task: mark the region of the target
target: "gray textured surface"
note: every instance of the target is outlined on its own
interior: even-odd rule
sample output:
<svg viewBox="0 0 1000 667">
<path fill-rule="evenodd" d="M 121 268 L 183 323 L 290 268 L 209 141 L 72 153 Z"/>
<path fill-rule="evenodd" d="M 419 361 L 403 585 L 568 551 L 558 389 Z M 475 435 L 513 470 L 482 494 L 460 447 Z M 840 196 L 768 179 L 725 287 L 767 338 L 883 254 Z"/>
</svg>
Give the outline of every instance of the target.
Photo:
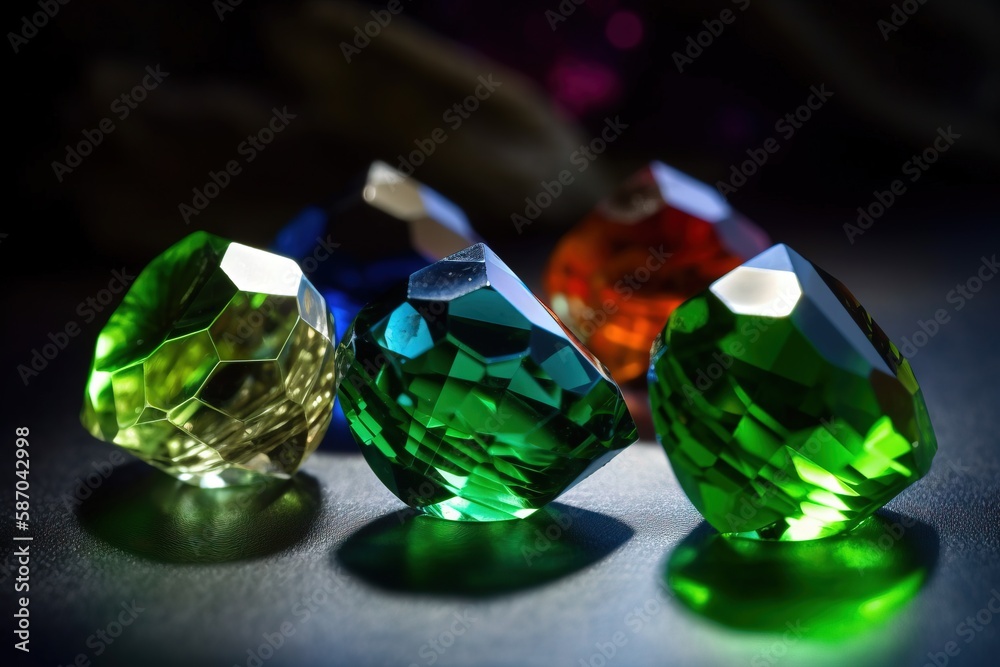
<svg viewBox="0 0 1000 667">
<path fill-rule="evenodd" d="M 143 492 L 144 466 L 129 463 L 115 472 L 82 510 L 68 510 L 61 499 L 96 462 L 107 460 L 113 449 L 86 436 L 75 419 L 90 341 L 80 340 L 29 388 L 18 388 L 14 407 L 3 414 L 4 470 L 13 470 L 13 425 L 31 427 L 33 528 L 31 588 L 32 654 L 6 664 L 67 665 L 83 652 L 96 665 L 247 665 L 248 651 L 288 620 L 296 631 L 264 665 L 428 665 L 457 665 L 578 666 L 620 631 L 627 640 L 608 665 L 922 665 L 953 640 L 961 651 L 950 665 L 994 664 L 1000 646 L 998 617 L 966 642 L 956 627 L 985 606 L 1000 581 L 1000 464 L 997 457 L 998 405 L 995 378 L 1000 376 L 1000 358 L 995 349 L 995 315 L 1000 285 L 992 283 L 913 358 L 941 445 L 931 474 L 891 503 L 890 509 L 928 525 L 937 536 L 936 564 L 921 592 L 885 624 L 839 643 L 808 635 L 790 647 L 782 644 L 780 634 L 741 632 L 696 615 L 671 598 L 662 585 L 668 555 L 702 521 L 678 488 L 661 449 L 649 444 L 636 445 L 561 499 L 562 508 L 581 508 L 569 530 L 529 565 L 517 556 L 521 546 L 534 544 L 530 529 L 511 528 L 514 544 L 456 536 L 438 560 L 419 553 L 420 535 L 392 519 L 364 528 L 401 507 L 355 453 L 320 452 L 305 465 L 317 503 L 289 516 L 230 508 L 229 530 L 199 546 L 197 524 L 169 528 L 150 520 L 151 492 Z M 888 271 L 880 267 L 877 249 L 859 246 L 852 265 L 833 246 L 820 262 L 852 288 L 894 340 L 913 334 L 917 322 L 946 304 L 947 290 L 976 271 L 979 255 L 995 246 L 980 243 L 955 253 L 946 266 L 931 261 L 946 254 L 926 248 Z M 37 344 L 90 288 L 40 285 L 51 309 L 24 331 L 18 354 Z M 386 559 L 400 565 L 379 585 L 357 566 L 346 568 L 340 550 L 347 540 L 366 542 Z M 146 610 L 98 657 L 88 637 L 115 619 L 123 602 L 134 601 Z M 476 619 L 443 653 L 434 653 L 427 644 L 449 630 L 457 612 Z M 0 570 L 4 649 L 11 645 L 12 581 Z M 297 603 L 325 588 L 333 590 L 305 620 Z M 481 595 L 459 595 L 440 578 L 443 569 Z M 0 505 L 6 513 L 13 503 L 11 472 L 4 472 Z M 233 556 L 242 552 L 252 557 L 217 563 L 166 562 Z M 12 525 L 0 521 L 0 543 L 7 559 Z M 119 515 L 134 509 L 137 524 L 113 530 Z M 632 611 L 646 604 L 656 612 L 640 625 Z M 454 551 L 469 547 L 469 563 L 460 568 Z M 239 542 L 244 533 L 258 536 L 250 542 Z M 956 248 L 969 240 L 954 238 Z"/>
<path fill-rule="evenodd" d="M 609 554 L 546 581 L 477 598 L 433 591 L 433 583 L 416 593 L 377 586 L 343 566 L 337 552 L 346 539 L 371 522 L 400 508 L 398 502 L 382 487 L 358 454 L 319 453 L 304 468 L 318 483 L 319 508 L 301 539 L 281 552 L 218 564 L 175 564 L 129 553 L 82 524 L 77 511 L 68 511 L 60 498 L 93 461 L 106 459 L 112 448 L 90 442 L 73 424 L 34 422 L 32 444 L 48 454 L 33 473 L 36 520 L 32 582 L 32 613 L 37 664 L 69 664 L 78 652 L 94 657 L 86 638 L 115 617 L 121 601 L 134 601 L 145 610 L 93 664 L 247 664 L 247 649 L 288 620 L 296 631 L 265 665 L 387 665 L 434 664 L 579 665 L 620 630 L 627 640 L 611 662 L 624 665 L 701 664 L 749 664 L 780 643 L 780 635 L 749 633 L 723 627 L 687 611 L 660 586 L 669 552 L 701 522 L 680 491 L 659 448 L 640 443 L 561 499 L 565 506 L 584 508 L 620 523 L 582 512 L 559 539 Z M 995 359 L 974 365 L 966 346 L 957 346 L 922 370 L 943 450 L 930 476 L 890 504 L 893 510 L 931 525 L 940 537 L 938 563 L 920 594 L 884 626 L 838 644 L 805 636 L 779 661 L 783 664 L 922 664 L 927 654 L 958 638 L 961 651 L 951 664 L 985 664 L 998 647 L 999 618 L 966 644 L 955 635 L 956 625 L 986 604 L 991 586 L 1000 586 L 996 465 L 992 455 L 997 418 L 993 393 L 947 390 L 963 380 L 953 362 L 961 361 L 983 383 L 997 369 Z M 471 614 L 468 630 L 441 654 L 424 646 L 452 627 L 455 614 Z M 113 485 L 144 474 L 136 463 L 117 470 L 101 488 L 107 494 Z M 324 587 L 333 590 L 306 619 L 297 603 Z M 633 610 L 644 605 L 654 611 L 640 624 Z M 497 568 L 491 575 L 502 582 L 511 572 Z M 530 567 L 546 567 L 544 551 Z M 10 529 L 5 521 L 2 540 L 7 543 Z"/>
</svg>

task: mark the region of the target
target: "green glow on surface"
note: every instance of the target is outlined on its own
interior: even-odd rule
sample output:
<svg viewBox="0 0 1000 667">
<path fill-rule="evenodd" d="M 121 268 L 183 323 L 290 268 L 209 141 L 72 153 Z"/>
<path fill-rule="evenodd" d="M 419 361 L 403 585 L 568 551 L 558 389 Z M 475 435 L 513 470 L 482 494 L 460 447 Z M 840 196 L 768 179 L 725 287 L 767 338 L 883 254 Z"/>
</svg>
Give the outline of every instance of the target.
<svg viewBox="0 0 1000 667">
<path fill-rule="evenodd" d="M 937 535 L 929 526 L 907 519 L 892 520 L 876 515 L 851 532 L 826 539 L 809 541 L 766 541 L 721 535 L 704 524 L 693 532 L 670 554 L 666 572 L 667 585 L 680 603 L 700 615 L 724 625 L 757 632 L 783 632 L 789 623 L 801 622 L 810 638 L 835 641 L 873 630 L 890 619 L 918 593 L 937 560 Z"/>
<path fill-rule="evenodd" d="M 148 467 L 132 464 L 119 469 L 78 508 L 81 525 L 90 533 L 125 551 L 154 561 L 172 563 L 219 563 L 260 557 L 286 549 L 304 538 L 313 523 L 321 505 L 319 486 L 314 478 L 302 473 L 289 480 L 270 480 L 260 485 L 219 488 L 198 488 Z"/>
<path fill-rule="evenodd" d="M 428 516 L 408 516 L 398 513 L 383 517 L 363 527 L 348 538 L 338 551 L 337 559 L 355 574 L 378 587 L 399 591 L 450 594 L 465 596 L 490 596 L 539 585 L 593 565 L 630 538 L 634 532 L 624 523 L 602 514 L 554 503 L 521 521 L 486 522 L 444 521 Z"/>
</svg>

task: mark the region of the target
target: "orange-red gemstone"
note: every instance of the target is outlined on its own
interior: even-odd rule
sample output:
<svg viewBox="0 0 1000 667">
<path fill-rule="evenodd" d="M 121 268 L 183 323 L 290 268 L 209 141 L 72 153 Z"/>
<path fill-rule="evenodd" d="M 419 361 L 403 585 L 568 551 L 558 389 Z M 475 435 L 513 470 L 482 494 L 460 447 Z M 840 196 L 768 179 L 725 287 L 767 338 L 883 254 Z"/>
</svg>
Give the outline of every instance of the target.
<svg viewBox="0 0 1000 667">
<path fill-rule="evenodd" d="M 648 369 L 650 346 L 672 311 L 686 299 L 707 288 L 709 284 L 768 247 L 768 235 L 732 209 L 723 197 L 709 186 L 662 163 L 654 161 L 637 172 L 558 242 L 545 273 L 545 286 L 553 310 L 607 367 L 619 383 L 643 376 Z"/>
</svg>

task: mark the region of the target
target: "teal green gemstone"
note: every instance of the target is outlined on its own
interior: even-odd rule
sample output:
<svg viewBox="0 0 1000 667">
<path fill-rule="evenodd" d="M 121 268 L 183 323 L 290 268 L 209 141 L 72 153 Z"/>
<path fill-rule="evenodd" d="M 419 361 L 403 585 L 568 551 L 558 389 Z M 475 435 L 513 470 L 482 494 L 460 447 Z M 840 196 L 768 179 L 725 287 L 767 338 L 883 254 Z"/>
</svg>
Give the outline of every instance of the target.
<svg viewBox="0 0 1000 667">
<path fill-rule="evenodd" d="M 339 395 L 352 432 L 374 472 L 396 496 L 419 512 L 447 519 L 489 521 L 527 517 L 604 464 L 638 437 L 620 390 L 600 363 L 579 343 L 490 249 L 479 243 L 413 274 L 397 291 L 363 308 L 348 331 L 338 351 Z"/>
<path fill-rule="evenodd" d="M 792 541 L 823 537 L 852 529 L 929 470 L 937 445 L 922 393 L 908 363 L 845 286 L 787 247 L 779 244 L 734 270 L 676 309 L 653 347 L 649 383 L 654 424 L 680 484 L 702 516 L 721 532 Z"/>
</svg>

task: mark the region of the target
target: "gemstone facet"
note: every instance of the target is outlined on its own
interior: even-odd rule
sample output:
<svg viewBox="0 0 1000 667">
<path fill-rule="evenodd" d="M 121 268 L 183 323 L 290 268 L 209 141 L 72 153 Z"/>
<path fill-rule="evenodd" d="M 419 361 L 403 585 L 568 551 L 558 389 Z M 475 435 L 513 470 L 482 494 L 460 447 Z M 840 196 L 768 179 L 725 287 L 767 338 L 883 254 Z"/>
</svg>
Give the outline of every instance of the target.
<svg viewBox="0 0 1000 667">
<path fill-rule="evenodd" d="M 376 160 L 370 166 L 364 178 L 327 204 L 304 209 L 278 233 L 272 245 L 274 251 L 297 260 L 306 274 L 327 301 L 338 327 L 338 340 L 363 304 L 375 298 L 393 284 L 407 279 L 410 274 L 479 240 L 463 212 L 454 204 L 435 191 L 382 162 Z"/>
<path fill-rule="evenodd" d="M 335 389 L 334 323 L 323 300 L 293 260 L 197 231 L 159 255 L 141 272 L 99 335 L 85 393 L 82 422 L 94 436 L 118 444 L 146 462 L 190 484 L 209 488 L 290 476 L 317 446 L 329 423 Z"/>
<path fill-rule="evenodd" d="M 672 310 L 685 300 L 707 287 L 711 282 L 769 246 L 765 233 L 734 211 L 714 189 L 662 163 L 654 161 L 633 175 L 628 181 L 560 240 L 550 259 L 545 276 L 545 287 L 553 310 L 608 367 L 617 381 L 624 382 L 643 376 L 648 366 L 650 345 Z"/>
<path fill-rule="evenodd" d="M 676 309 L 653 346 L 649 383 L 654 424 L 680 484 L 696 508 L 719 532 L 790 541 L 818 538 L 850 530 L 928 471 L 937 445 L 921 391 L 908 363 L 845 286 L 786 246 L 778 245 L 740 266 Z"/>
<path fill-rule="evenodd" d="M 489 521 L 527 517 L 590 474 L 636 439 L 635 427 L 619 389 L 600 364 L 535 297 L 514 273 L 486 246 L 479 243 L 417 272 L 394 294 L 363 308 L 339 347 L 340 398 L 352 432 L 374 472 L 395 495 L 419 512 L 447 519 Z"/>
</svg>

